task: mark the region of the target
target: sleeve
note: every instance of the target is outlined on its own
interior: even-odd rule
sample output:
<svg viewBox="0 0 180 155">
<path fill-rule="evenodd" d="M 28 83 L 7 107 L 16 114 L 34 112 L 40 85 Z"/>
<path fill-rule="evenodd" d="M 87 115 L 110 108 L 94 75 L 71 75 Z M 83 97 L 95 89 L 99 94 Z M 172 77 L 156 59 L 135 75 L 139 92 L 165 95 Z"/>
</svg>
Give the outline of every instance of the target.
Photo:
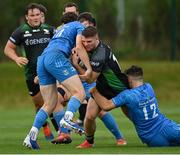
<svg viewBox="0 0 180 155">
<path fill-rule="evenodd" d="M 16 45 L 21 45 L 22 41 L 22 35 L 21 28 L 20 27 L 16 29 L 12 34 L 9 39 L 10 41 Z"/>
<path fill-rule="evenodd" d="M 114 103 L 116 107 L 119 107 L 128 103 L 127 98 L 127 91 L 126 90 L 120 93 L 116 96 L 113 98 L 112 99 L 113 104 Z"/>
</svg>

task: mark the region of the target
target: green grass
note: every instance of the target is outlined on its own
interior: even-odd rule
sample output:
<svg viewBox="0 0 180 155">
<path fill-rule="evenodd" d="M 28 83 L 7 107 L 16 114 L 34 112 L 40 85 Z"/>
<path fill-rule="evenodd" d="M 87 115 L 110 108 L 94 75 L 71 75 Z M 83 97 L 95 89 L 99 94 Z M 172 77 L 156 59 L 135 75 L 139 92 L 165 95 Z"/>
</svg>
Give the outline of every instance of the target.
<svg viewBox="0 0 180 155">
<path fill-rule="evenodd" d="M 41 147 L 41 149 L 37 151 L 26 149 L 22 145 L 23 140 L 30 129 L 34 118 L 34 108 L 30 98 L 27 91 L 23 74 L 23 69 L 18 68 L 15 64 L 9 63 L 4 63 L 0 65 L 0 100 L 1 98 L 0 107 L 0 152 L 5 154 L 9 153 L 13 154 L 17 153 L 18 154 L 22 153 L 31 154 L 38 154 L 36 153 L 45 154 L 105 154 L 129 154 L 127 153 L 145 154 L 149 153 L 158 154 L 166 153 L 167 154 L 176 153 L 180 153 L 180 147 L 149 148 L 140 141 L 131 122 L 123 115 L 119 108 L 112 111 L 121 130 L 128 142 L 128 145 L 123 147 L 119 147 L 115 145 L 115 140 L 111 134 L 107 130 L 99 119 L 97 119 L 97 129 L 95 137 L 95 147 L 91 149 L 76 149 L 75 147 L 82 142 L 83 142 L 84 138 L 74 134 L 72 134 L 73 143 L 66 145 L 53 145 L 48 141 L 45 140 L 41 130 L 38 141 Z M 122 65 L 123 69 L 128 66 L 135 63 L 143 67 L 145 74 L 145 79 L 153 84 L 156 93 L 159 100 L 159 104 L 161 112 L 169 118 L 174 120 L 180 122 L 179 115 L 180 117 L 180 97 L 179 93 L 180 87 L 180 63 L 156 62 L 151 63 L 149 62 L 123 62 Z M 58 135 L 55 132 L 54 130 L 54 135 Z"/>
</svg>

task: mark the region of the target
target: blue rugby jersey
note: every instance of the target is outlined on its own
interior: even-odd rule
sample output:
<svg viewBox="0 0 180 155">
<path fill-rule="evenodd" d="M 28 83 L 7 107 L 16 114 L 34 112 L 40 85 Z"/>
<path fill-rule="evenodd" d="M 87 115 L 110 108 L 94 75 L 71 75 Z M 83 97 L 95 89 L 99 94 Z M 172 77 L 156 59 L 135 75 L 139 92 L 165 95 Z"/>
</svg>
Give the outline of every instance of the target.
<svg viewBox="0 0 180 155">
<path fill-rule="evenodd" d="M 75 46 L 76 42 L 76 37 L 79 33 L 80 35 L 84 29 L 84 26 L 79 22 L 77 21 L 73 21 L 75 22 L 72 22 L 65 24 L 57 30 L 53 37 L 49 43 L 47 48 L 45 49 L 45 53 L 50 50 L 53 51 L 59 51 L 64 52 L 67 57 L 69 57 L 71 53 L 71 49 Z"/>
<path fill-rule="evenodd" d="M 130 118 L 134 124 L 139 137 L 141 138 L 142 142 L 145 142 L 150 139 L 155 135 L 160 132 L 163 127 L 170 122 L 170 120 L 160 113 L 157 100 L 155 96 L 154 91 L 152 87 L 149 83 L 147 83 L 135 88 L 126 90 L 117 95 L 116 97 L 112 98 L 113 103 L 118 107 L 125 104 L 128 110 L 128 114 Z"/>
</svg>

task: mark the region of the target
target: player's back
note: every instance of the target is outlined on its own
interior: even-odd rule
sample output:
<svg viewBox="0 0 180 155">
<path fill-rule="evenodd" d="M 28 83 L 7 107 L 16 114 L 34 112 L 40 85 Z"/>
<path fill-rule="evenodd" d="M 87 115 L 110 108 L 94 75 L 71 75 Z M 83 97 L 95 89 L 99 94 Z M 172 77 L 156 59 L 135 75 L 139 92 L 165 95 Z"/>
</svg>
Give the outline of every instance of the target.
<svg viewBox="0 0 180 155">
<path fill-rule="evenodd" d="M 71 49 L 75 46 L 76 40 L 76 36 L 82 32 L 84 28 L 84 27 L 80 22 L 76 21 L 75 22 L 71 22 L 63 25 L 60 29 L 58 29 L 53 37 L 50 42 L 46 50 L 54 48 L 53 49 L 53 51 L 59 51 L 57 50 L 64 52 L 68 57 L 71 53 Z"/>
<path fill-rule="evenodd" d="M 129 115 L 135 126 L 138 134 L 142 140 L 143 141 L 149 140 L 152 137 L 163 128 L 164 125 L 170 121 L 165 117 L 165 116 L 161 114 L 159 110 L 157 101 L 153 90 L 150 84 L 147 83 L 143 84 L 143 85 L 130 90 L 128 90 L 128 94 L 126 99 L 128 110 Z"/>
</svg>

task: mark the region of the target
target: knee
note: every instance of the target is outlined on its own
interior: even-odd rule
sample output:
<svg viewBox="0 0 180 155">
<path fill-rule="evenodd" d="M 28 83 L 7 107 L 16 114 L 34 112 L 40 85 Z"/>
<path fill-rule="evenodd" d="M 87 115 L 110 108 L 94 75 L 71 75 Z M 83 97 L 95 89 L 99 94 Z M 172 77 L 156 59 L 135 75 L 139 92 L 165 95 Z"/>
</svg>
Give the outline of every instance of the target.
<svg viewBox="0 0 180 155">
<path fill-rule="evenodd" d="M 97 118 L 96 117 L 93 113 L 88 113 L 87 111 L 85 118 L 86 121 L 93 121 Z"/>
<path fill-rule="evenodd" d="M 75 96 L 79 99 L 81 103 L 83 102 L 86 96 L 85 91 L 84 90 L 80 90 L 76 92 L 73 96 Z"/>
</svg>

